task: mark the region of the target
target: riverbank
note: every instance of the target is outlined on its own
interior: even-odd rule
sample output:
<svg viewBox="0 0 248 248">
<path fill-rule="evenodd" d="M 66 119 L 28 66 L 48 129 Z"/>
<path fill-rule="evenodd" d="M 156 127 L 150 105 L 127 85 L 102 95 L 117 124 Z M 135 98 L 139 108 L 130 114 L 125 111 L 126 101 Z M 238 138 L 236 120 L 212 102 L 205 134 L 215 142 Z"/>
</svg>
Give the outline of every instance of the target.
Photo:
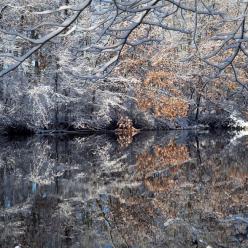
<svg viewBox="0 0 248 248">
<path fill-rule="evenodd" d="M 34 126 L 29 123 L 20 122 L 16 122 L 1 124 L 0 122 L 0 133 L 5 135 L 16 136 L 29 136 L 37 134 L 45 135 L 62 134 L 82 135 L 87 134 L 94 134 L 113 133 L 121 127 L 124 130 L 129 130 L 133 128 L 142 131 L 179 130 L 248 130 L 248 122 L 234 114 L 228 115 L 211 115 L 205 116 L 196 120 L 190 117 L 172 119 L 159 118 L 155 118 L 145 114 L 146 113 L 141 113 L 138 115 L 128 115 L 117 118 L 113 118 L 109 123 L 101 127 L 94 125 L 95 121 L 93 119 L 92 124 L 87 123 L 80 126 L 74 126 L 73 123 L 66 122 L 56 123 L 51 123 L 45 127 Z M 102 122 L 99 119 L 98 122 Z"/>
</svg>

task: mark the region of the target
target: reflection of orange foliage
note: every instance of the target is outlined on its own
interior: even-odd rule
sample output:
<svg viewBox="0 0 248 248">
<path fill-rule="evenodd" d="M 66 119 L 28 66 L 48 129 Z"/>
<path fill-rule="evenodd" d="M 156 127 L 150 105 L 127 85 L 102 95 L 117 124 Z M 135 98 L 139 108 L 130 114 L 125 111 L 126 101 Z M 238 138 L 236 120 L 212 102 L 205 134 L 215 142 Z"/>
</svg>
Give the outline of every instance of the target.
<svg viewBox="0 0 248 248">
<path fill-rule="evenodd" d="M 137 161 L 137 169 L 140 173 L 144 175 L 155 172 L 162 169 L 166 165 L 180 165 L 188 160 L 189 160 L 189 155 L 187 147 L 183 145 L 176 145 L 175 143 L 171 143 L 164 147 L 156 146 L 155 145 L 153 154 L 146 152 L 139 155 L 138 154 Z"/>
<path fill-rule="evenodd" d="M 155 192 L 164 192 L 169 190 L 175 187 L 176 181 L 166 177 L 157 178 L 155 177 L 151 177 L 149 178 L 144 180 L 144 184 L 150 191 Z"/>
<path fill-rule="evenodd" d="M 238 168 L 234 169 L 231 170 L 227 172 L 229 172 L 228 175 L 232 178 L 238 180 L 242 183 L 246 183 L 248 179 L 248 173 L 243 171 L 238 170 Z"/>
<path fill-rule="evenodd" d="M 117 141 L 119 145 L 123 148 L 125 148 L 129 146 L 133 141 L 133 137 L 134 135 L 132 133 L 124 132 L 121 133 L 120 131 L 118 134 L 117 132 Z"/>
<path fill-rule="evenodd" d="M 160 158 L 164 162 L 166 162 L 170 164 L 177 165 L 182 163 L 189 159 L 189 156 L 187 147 L 184 145 L 177 145 L 174 143 L 172 143 L 165 147 L 156 146 L 155 149 L 155 156 Z"/>
</svg>

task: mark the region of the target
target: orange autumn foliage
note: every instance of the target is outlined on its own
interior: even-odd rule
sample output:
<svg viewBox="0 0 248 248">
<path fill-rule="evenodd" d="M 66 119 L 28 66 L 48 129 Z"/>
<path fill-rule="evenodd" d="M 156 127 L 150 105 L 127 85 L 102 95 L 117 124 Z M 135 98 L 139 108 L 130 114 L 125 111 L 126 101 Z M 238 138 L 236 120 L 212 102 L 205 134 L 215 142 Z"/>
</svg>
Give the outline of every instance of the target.
<svg viewBox="0 0 248 248">
<path fill-rule="evenodd" d="M 174 180 L 166 178 L 167 177 L 155 178 L 152 177 L 144 180 L 144 184 L 150 191 L 155 192 L 166 192 L 175 187 L 176 183 Z"/>
<path fill-rule="evenodd" d="M 186 100 L 182 99 L 182 94 L 176 85 L 176 81 L 175 74 L 169 71 L 152 71 L 148 72 L 142 86 L 136 94 L 137 102 L 137 107 L 143 111 L 151 111 L 157 117 L 164 117 L 170 119 L 174 119 L 178 117 L 186 117 L 188 113 L 189 105 Z M 161 94 L 161 91 L 167 92 L 167 95 Z"/>
<path fill-rule="evenodd" d="M 152 86 L 160 88 L 165 88 L 171 92 L 177 95 L 181 94 L 180 93 L 174 86 L 174 84 L 175 78 L 174 73 L 167 71 L 152 71 L 148 73 L 147 72 L 146 78 L 144 81 L 144 86 L 149 87 L 147 86 Z"/>
<path fill-rule="evenodd" d="M 189 107 L 187 102 L 185 100 L 175 97 L 160 96 L 159 98 L 150 96 L 151 97 L 141 97 L 137 99 L 137 104 L 139 108 L 143 111 L 148 111 L 146 110 L 152 109 L 156 117 L 165 117 L 170 119 L 174 119 L 178 117 L 183 117 L 187 116 L 188 110 Z"/>
</svg>

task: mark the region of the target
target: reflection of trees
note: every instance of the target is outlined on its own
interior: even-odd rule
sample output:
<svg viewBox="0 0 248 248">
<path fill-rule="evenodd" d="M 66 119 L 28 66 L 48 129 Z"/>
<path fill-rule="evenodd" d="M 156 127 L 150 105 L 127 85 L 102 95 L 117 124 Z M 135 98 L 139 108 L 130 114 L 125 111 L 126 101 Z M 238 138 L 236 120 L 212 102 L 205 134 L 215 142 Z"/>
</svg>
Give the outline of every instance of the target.
<svg viewBox="0 0 248 248">
<path fill-rule="evenodd" d="M 154 146 L 152 152 L 146 152 L 142 153 L 137 156 L 137 163 L 136 165 L 138 178 L 140 174 L 144 179 L 144 185 L 151 191 L 155 192 L 166 191 L 171 188 L 175 186 L 175 181 L 173 177 L 180 166 L 184 163 L 189 160 L 189 155 L 187 146 L 183 145 L 178 145 L 172 142 L 162 147 L 158 145 Z M 163 176 L 164 173 L 168 174 L 172 175 L 168 178 Z"/>
<path fill-rule="evenodd" d="M 137 167 L 138 173 L 145 174 L 153 173 L 157 171 L 163 170 L 167 166 L 175 166 L 180 165 L 185 162 L 189 159 L 188 148 L 184 145 L 178 145 L 174 143 L 170 143 L 163 147 L 157 145 L 153 148 L 153 152 L 151 153 L 146 151 L 142 153 L 137 156 Z"/>
<path fill-rule="evenodd" d="M 9 199 L 10 206 L 1 201 L 0 218 L 0 242 L 12 247 L 15 242 L 19 242 L 26 247 L 72 247 L 102 247 L 110 245 L 114 247 L 183 247 L 195 247 L 198 241 L 198 247 L 210 245 L 214 247 L 241 247 L 241 241 L 245 242 L 247 223 L 244 215 L 247 211 L 247 185 L 248 171 L 245 162 L 248 156 L 242 142 L 232 145 L 227 137 L 200 135 L 195 140 L 194 135 L 185 134 L 181 135 L 169 133 L 163 136 L 155 134 L 138 135 L 134 137 L 134 142 L 125 148 L 121 148 L 111 137 L 101 136 L 88 138 L 84 137 L 72 139 L 53 139 L 22 141 L 10 143 L 0 150 L 1 169 L 0 193 L 1 199 Z M 234 238 L 239 235 L 239 239 Z"/>
</svg>

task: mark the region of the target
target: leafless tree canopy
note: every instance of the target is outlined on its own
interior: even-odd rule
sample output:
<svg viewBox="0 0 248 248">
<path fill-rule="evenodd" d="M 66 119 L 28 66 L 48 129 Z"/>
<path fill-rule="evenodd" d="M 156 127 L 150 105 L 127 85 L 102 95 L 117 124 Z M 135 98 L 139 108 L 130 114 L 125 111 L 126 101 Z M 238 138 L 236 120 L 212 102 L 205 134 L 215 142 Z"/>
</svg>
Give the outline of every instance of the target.
<svg viewBox="0 0 248 248">
<path fill-rule="evenodd" d="M 78 53 L 85 51 L 101 54 L 110 53 L 110 58 L 94 73 L 98 75 L 106 72 L 117 62 L 122 51 L 125 46 L 136 46 L 146 43 L 162 42 L 163 38 L 160 29 L 182 33 L 189 36 L 197 50 L 202 38 L 214 40 L 218 45 L 215 50 L 210 48 L 204 55 L 199 50 L 197 55 L 208 64 L 223 72 L 230 65 L 237 81 L 239 80 L 235 63 L 235 59 L 240 55 L 247 56 L 246 18 L 247 12 L 247 1 L 212 1 L 196 0 L 192 1 L 164 0 L 142 0 L 124 1 L 120 0 L 72 1 L 52 1 L 51 5 L 47 0 L 43 3 L 37 0 L 33 0 L 28 5 L 27 1 L 3 1 L 1 5 L 0 28 L 1 34 L 1 62 L 4 66 L 0 73 L 0 77 L 14 70 L 36 53 L 44 46 L 51 46 L 51 44 L 65 42 L 67 36 L 78 38 L 83 35 L 88 35 L 91 40 L 90 44 L 80 44 L 75 48 Z M 219 55 L 224 58 L 215 62 L 210 60 Z M 158 35 L 152 34 L 156 29 Z M 136 31 L 142 28 L 141 34 Z"/>
</svg>

